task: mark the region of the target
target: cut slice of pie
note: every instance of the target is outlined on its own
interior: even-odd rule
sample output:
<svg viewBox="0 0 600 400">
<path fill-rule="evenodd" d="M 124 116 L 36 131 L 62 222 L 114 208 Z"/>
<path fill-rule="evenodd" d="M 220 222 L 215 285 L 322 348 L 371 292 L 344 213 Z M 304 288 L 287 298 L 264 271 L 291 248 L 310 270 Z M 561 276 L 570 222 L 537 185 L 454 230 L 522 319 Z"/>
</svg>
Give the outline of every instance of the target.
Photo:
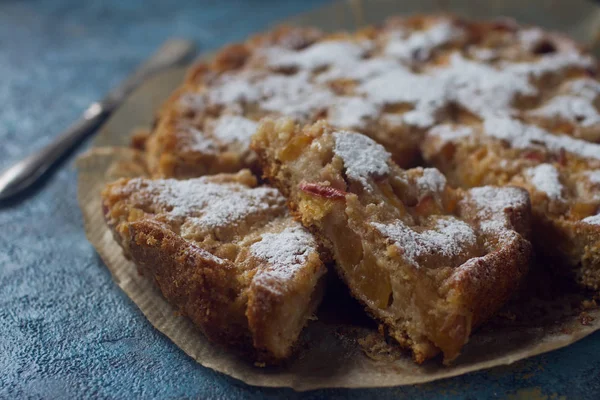
<svg viewBox="0 0 600 400">
<path fill-rule="evenodd" d="M 320 300 L 322 280 L 325 270 L 312 235 L 289 216 L 284 198 L 276 189 L 256 186 L 256 179 L 245 169 L 237 174 L 225 174 L 181 181 L 176 180 L 122 179 L 108 185 L 103 192 L 103 205 L 106 220 L 125 253 L 138 267 L 141 272 L 151 276 L 165 298 L 199 327 L 210 340 L 233 347 L 260 362 L 276 362 L 289 356 L 302 329 L 313 314 Z"/>
<path fill-rule="evenodd" d="M 500 308 L 517 288 L 528 267 L 531 250 L 527 238 L 530 214 L 529 198 L 525 190 L 513 187 L 483 187 L 465 191 L 450 188 L 442 174 L 435 169 L 402 170 L 392 161 L 389 152 L 371 139 L 358 133 L 335 129 L 322 121 L 301 130 L 290 119 L 277 121 L 265 120 L 253 138 L 252 146 L 257 153 L 267 178 L 288 197 L 290 207 L 306 227 L 315 233 L 334 256 L 340 276 L 344 279 L 354 296 L 363 302 L 371 314 L 383 322 L 389 334 L 402 345 L 411 349 L 417 362 L 422 362 L 442 351 L 446 364 L 457 357 L 474 329 Z"/>
</svg>

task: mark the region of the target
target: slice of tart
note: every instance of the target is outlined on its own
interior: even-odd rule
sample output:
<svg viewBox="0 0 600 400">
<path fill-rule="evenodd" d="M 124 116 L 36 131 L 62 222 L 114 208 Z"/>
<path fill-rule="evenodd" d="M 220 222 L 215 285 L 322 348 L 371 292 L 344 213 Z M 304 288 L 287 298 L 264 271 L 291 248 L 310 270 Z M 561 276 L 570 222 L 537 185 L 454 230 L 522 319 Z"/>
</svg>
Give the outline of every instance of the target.
<svg viewBox="0 0 600 400">
<path fill-rule="evenodd" d="M 127 257 L 133 261 L 142 273 L 152 278 L 166 299 L 184 315 L 188 316 L 210 340 L 232 347 L 260 362 L 277 362 L 290 355 L 302 329 L 313 314 L 321 298 L 322 280 L 325 270 L 312 235 L 290 217 L 283 197 L 276 189 L 256 186 L 256 179 L 245 169 L 237 174 L 225 174 L 179 181 L 170 179 L 151 180 L 142 178 L 122 179 L 108 185 L 103 192 L 103 205 L 106 221 Z"/>
<path fill-rule="evenodd" d="M 579 284 L 594 290 L 600 290 L 600 144 L 585 141 L 559 129 L 551 130 L 511 117 L 489 117 L 480 122 L 440 125 L 430 130 L 422 146 L 424 158 L 445 173 L 452 184 L 468 187 L 490 184 L 501 185 L 518 185 L 528 190 L 532 201 L 533 215 L 533 230 L 532 241 L 540 255 L 561 273 L 572 276 Z M 597 84 L 591 86 L 600 94 L 600 88 Z"/>
<path fill-rule="evenodd" d="M 500 308 L 517 288 L 527 270 L 531 251 L 527 236 L 529 226 L 530 206 L 527 192 L 519 188 L 484 187 L 466 191 L 450 189 L 442 173 L 434 169 L 401 170 L 391 159 L 390 153 L 367 136 L 354 132 L 336 129 L 322 121 L 300 130 L 290 119 L 267 120 L 260 127 L 252 142 L 268 179 L 288 197 L 290 207 L 306 227 L 316 234 L 333 255 L 339 273 L 355 297 L 362 301 L 370 313 L 384 324 L 388 334 L 413 352 L 415 360 L 420 363 L 442 351 L 446 364 L 457 357 L 474 329 Z"/>
</svg>

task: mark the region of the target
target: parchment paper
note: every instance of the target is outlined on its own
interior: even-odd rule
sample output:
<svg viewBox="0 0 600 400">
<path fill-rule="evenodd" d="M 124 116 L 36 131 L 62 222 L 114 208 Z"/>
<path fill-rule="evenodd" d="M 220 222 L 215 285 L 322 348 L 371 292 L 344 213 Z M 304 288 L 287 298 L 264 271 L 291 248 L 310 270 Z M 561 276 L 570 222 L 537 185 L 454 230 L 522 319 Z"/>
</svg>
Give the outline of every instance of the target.
<svg viewBox="0 0 600 400">
<path fill-rule="evenodd" d="M 339 387 L 358 388 L 403 385 L 421 383 L 491 367 L 509 364 L 521 359 L 563 347 L 578 340 L 600 328 L 600 311 L 591 302 L 581 303 L 591 295 L 574 291 L 536 277 L 534 287 L 527 287 L 523 294 L 496 317 L 473 335 L 460 357 L 449 367 L 444 367 L 437 358 L 418 367 L 407 354 L 378 335 L 375 325 L 331 273 L 329 288 L 316 321 L 312 321 L 302 334 L 297 354 L 286 364 L 276 367 L 260 368 L 209 342 L 187 318 L 178 316 L 149 280 L 139 275 L 134 265 L 126 259 L 104 223 L 100 200 L 100 192 L 105 183 L 122 176 L 137 176 L 145 174 L 139 162 L 140 154 L 127 148 L 130 133 L 136 128 L 150 126 L 154 111 L 179 84 L 184 74 L 184 69 L 173 69 L 151 79 L 138 89 L 104 126 L 96 139 L 95 146 L 78 160 L 79 176 L 78 198 L 84 217 L 86 235 L 110 270 L 116 283 L 136 304 L 152 324 L 185 352 L 201 364 L 253 385 L 280 387 L 285 386 L 300 390 Z M 514 15 L 526 21 L 569 32 L 581 41 L 593 44 L 598 24 L 598 9 L 586 2 L 493 1 L 487 2 L 459 1 L 451 4 L 459 14 L 482 16 Z M 351 2 L 329 6 L 293 21 L 334 29 L 351 29 L 362 23 L 371 23 L 398 12 L 419 12 L 448 10 L 450 3 L 414 0 L 405 2 L 379 1 Z"/>
</svg>

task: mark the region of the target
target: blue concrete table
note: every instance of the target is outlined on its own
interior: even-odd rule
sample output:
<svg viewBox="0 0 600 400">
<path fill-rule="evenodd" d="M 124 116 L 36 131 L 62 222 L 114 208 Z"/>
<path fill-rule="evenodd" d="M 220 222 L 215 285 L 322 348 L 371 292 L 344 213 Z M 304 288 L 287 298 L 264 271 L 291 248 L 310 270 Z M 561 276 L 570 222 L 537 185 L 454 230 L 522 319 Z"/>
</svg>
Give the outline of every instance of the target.
<svg viewBox="0 0 600 400">
<path fill-rule="evenodd" d="M 76 201 L 76 175 L 72 155 L 51 178 L 29 195 L 0 207 L 0 398 L 183 398 L 276 398 L 280 397 L 337 398 L 506 398 L 556 399 L 563 395 L 569 398 L 600 398 L 600 334 L 595 334 L 568 348 L 505 367 L 426 385 L 374 390 L 325 390 L 301 394 L 288 390 L 254 388 L 197 364 L 151 326 L 130 300 L 113 284 L 109 273 L 83 234 L 81 217 Z M 77 1 L 73 0 L 0 1 L 0 170 L 50 140 L 52 136 L 72 122 L 82 110 L 120 80 L 169 36 L 193 37 L 206 50 L 263 28 L 273 21 L 319 5 L 323 0 L 283 1 L 274 0 L 230 1 Z"/>
</svg>

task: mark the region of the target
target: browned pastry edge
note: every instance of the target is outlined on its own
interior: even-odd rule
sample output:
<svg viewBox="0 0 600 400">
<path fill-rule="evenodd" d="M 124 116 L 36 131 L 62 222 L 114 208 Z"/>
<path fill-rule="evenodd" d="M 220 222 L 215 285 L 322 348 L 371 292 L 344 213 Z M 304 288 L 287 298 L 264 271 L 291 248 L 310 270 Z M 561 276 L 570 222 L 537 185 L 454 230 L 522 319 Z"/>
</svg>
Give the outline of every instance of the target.
<svg viewBox="0 0 600 400">
<path fill-rule="evenodd" d="M 168 226 L 147 216 L 140 219 L 140 209 L 118 206 L 125 192 L 110 190 L 128 181 L 122 180 L 108 186 L 103 193 L 103 213 L 116 241 L 120 244 L 126 257 L 133 261 L 141 273 L 151 278 L 166 300 L 174 306 L 181 315 L 189 317 L 211 341 L 234 349 L 248 359 L 266 364 L 276 364 L 291 356 L 298 343 L 289 346 L 290 332 L 297 338 L 296 326 L 302 327 L 316 310 L 322 296 L 325 270 L 316 253 L 311 254 L 308 267 L 297 270 L 289 285 L 273 280 L 242 279 L 242 270 L 234 262 L 216 257 L 206 250 L 174 233 Z M 287 325 L 287 315 L 297 317 Z M 310 302 L 305 303 L 307 293 L 311 295 Z M 111 215 L 114 206 L 117 214 Z M 296 305 L 301 308 L 289 310 Z M 128 220 L 134 215 L 135 221 Z M 228 179 L 225 174 L 220 179 Z"/>
<path fill-rule="evenodd" d="M 236 276 L 236 268 L 232 263 L 215 257 L 206 251 L 183 239 L 159 223 L 147 220 L 143 220 L 130 223 L 126 222 L 112 228 L 114 233 L 125 246 L 128 254 L 144 274 L 147 272 L 168 302 L 174 305 L 183 315 L 187 316 L 213 341 L 224 344 L 233 344 L 241 350 L 248 352 L 253 349 L 249 328 L 240 310 L 238 295 L 240 289 Z"/>
</svg>

